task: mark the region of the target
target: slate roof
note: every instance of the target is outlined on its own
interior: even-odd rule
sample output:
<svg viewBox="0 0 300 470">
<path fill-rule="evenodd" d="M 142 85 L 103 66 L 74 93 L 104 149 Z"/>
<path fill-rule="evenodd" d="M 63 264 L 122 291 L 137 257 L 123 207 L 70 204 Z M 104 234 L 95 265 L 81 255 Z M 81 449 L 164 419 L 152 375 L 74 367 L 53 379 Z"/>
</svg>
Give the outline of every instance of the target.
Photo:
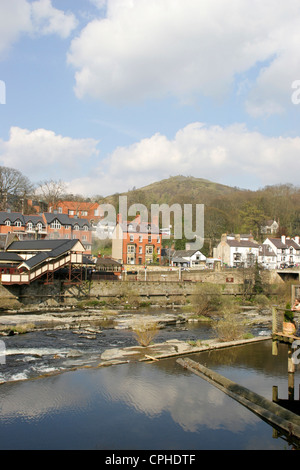
<svg viewBox="0 0 300 470">
<path fill-rule="evenodd" d="M 195 253 L 199 251 L 200 250 L 176 250 L 173 256 L 177 257 L 178 258 L 182 258 L 186 257 L 189 258 L 195 254 Z"/>
<path fill-rule="evenodd" d="M 240 247 L 259 248 L 259 245 L 256 243 L 252 242 L 248 240 L 240 240 L 242 241 L 234 240 L 227 240 L 227 244 L 232 247 Z"/>
<path fill-rule="evenodd" d="M 52 259 L 57 258 L 63 254 L 71 250 L 77 244 L 79 240 L 74 239 L 72 240 L 30 240 L 17 242 L 13 242 L 9 249 L 11 251 L 37 251 L 37 254 L 33 256 L 27 260 L 23 260 L 23 264 L 30 269 L 37 266 L 47 259 Z"/>
<path fill-rule="evenodd" d="M 23 260 L 23 258 L 22 258 L 16 253 L 0 252 L 0 262 L 4 261 L 17 262 L 22 262 Z"/>
<path fill-rule="evenodd" d="M 32 240 L 14 241 L 8 246 L 7 251 L 12 251 L 16 252 L 21 251 L 51 251 L 60 247 L 63 245 L 73 246 L 79 241 L 76 239 L 71 240 L 65 239 L 41 239 L 37 240 Z"/>
<path fill-rule="evenodd" d="M 69 225 L 73 227 L 75 226 L 73 225 L 77 225 L 81 228 L 86 225 L 86 226 L 90 226 L 89 220 L 81 218 L 70 217 L 66 214 L 45 213 L 44 212 L 45 219 L 46 217 L 47 224 L 51 224 L 54 220 L 58 220 L 62 225 Z"/>
<path fill-rule="evenodd" d="M 12 224 L 19 220 L 23 226 L 27 224 L 28 222 L 32 222 L 35 226 L 38 222 L 42 223 L 44 227 L 45 225 L 44 221 L 41 215 L 23 215 L 22 213 L 18 212 L 9 212 L 5 211 L 1 212 L 0 213 L 0 225 L 4 225 L 5 221 L 9 220 Z"/>
<path fill-rule="evenodd" d="M 97 258 L 96 265 L 99 266 L 122 266 L 122 263 L 119 262 L 110 258 L 104 258 L 100 257 L 102 258 Z"/>
</svg>

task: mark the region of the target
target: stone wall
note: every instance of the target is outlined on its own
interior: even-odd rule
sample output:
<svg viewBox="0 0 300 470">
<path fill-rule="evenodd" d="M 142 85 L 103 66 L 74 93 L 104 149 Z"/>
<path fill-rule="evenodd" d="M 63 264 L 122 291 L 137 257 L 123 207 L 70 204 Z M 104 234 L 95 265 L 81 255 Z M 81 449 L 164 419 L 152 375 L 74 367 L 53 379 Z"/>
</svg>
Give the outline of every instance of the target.
<svg viewBox="0 0 300 470">
<path fill-rule="evenodd" d="M 242 270 L 218 271 L 203 270 L 196 272 L 182 272 L 180 281 L 177 277 L 179 275 L 178 271 L 171 272 L 171 276 L 166 276 L 166 271 L 154 271 L 152 280 L 147 274 L 147 281 L 138 276 L 127 276 L 128 281 L 100 281 L 84 282 L 80 285 L 67 285 L 57 279 L 53 284 L 46 285 L 38 280 L 30 285 L 4 287 L 0 285 L 0 309 L 13 308 L 24 305 L 47 305 L 51 306 L 62 305 L 75 305 L 82 300 L 87 299 L 96 300 L 107 304 L 112 303 L 121 304 L 132 303 L 134 299 L 146 302 L 163 305 L 175 303 L 180 304 L 184 303 L 197 293 L 197 284 L 202 283 L 210 283 L 220 285 L 224 294 L 238 295 L 242 293 L 245 279 L 249 279 Z M 263 284 L 283 284 L 282 278 L 275 272 L 266 270 L 263 274 Z"/>
</svg>

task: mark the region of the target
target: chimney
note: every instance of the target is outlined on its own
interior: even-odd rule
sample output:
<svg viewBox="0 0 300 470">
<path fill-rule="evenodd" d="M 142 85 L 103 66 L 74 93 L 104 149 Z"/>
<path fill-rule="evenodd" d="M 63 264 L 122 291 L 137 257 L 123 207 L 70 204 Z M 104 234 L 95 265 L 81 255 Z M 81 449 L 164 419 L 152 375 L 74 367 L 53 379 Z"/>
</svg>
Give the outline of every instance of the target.
<svg viewBox="0 0 300 470">
<path fill-rule="evenodd" d="M 286 242 L 286 237 L 287 236 L 283 235 L 281 237 L 281 241 L 284 245 Z"/>
<path fill-rule="evenodd" d="M 227 233 L 223 233 L 225 234 L 222 234 L 221 238 L 221 242 L 226 242 L 227 240 Z"/>
<path fill-rule="evenodd" d="M 235 240 L 239 242 L 240 242 L 240 234 L 236 234 L 235 236 Z"/>
</svg>

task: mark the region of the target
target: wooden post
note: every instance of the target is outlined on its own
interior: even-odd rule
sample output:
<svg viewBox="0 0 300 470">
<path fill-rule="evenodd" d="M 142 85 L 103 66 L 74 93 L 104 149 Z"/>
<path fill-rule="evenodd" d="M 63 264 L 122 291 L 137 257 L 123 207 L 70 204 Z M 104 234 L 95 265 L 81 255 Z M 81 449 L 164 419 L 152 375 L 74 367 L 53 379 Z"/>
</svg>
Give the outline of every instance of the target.
<svg viewBox="0 0 300 470">
<path fill-rule="evenodd" d="M 276 403 L 278 402 L 278 386 L 273 386 L 272 389 L 272 401 Z"/>
<path fill-rule="evenodd" d="M 277 333 L 278 329 L 277 326 L 277 310 L 275 306 L 272 306 L 272 332 L 273 334 Z M 277 356 L 278 354 L 278 341 L 274 340 L 272 342 L 272 355 Z"/>
</svg>

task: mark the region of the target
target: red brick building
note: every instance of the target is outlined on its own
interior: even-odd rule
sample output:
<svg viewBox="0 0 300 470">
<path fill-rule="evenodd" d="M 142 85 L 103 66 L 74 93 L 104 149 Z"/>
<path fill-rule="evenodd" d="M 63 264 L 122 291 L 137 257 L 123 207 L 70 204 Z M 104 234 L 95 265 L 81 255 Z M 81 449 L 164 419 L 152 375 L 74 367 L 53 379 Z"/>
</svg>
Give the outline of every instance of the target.
<svg viewBox="0 0 300 470">
<path fill-rule="evenodd" d="M 67 215 L 71 218 L 75 217 L 87 219 L 91 224 L 95 225 L 99 222 L 101 214 L 100 212 L 100 208 L 98 203 L 87 202 L 73 201 L 59 201 L 55 206 L 49 207 L 48 212 L 53 214 L 54 213 L 63 214 Z"/>
<path fill-rule="evenodd" d="M 159 263 L 161 259 L 161 246 L 162 238 L 157 221 L 150 223 L 141 222 L 140 216 L 138 216 L 132 221 L 128 221 L 122 222 L 118 214 L 118 220 L 112 239 L 112 258 L 125 264 L 138 265 L 142 265 L 157 262 Z"/>
</svg>

